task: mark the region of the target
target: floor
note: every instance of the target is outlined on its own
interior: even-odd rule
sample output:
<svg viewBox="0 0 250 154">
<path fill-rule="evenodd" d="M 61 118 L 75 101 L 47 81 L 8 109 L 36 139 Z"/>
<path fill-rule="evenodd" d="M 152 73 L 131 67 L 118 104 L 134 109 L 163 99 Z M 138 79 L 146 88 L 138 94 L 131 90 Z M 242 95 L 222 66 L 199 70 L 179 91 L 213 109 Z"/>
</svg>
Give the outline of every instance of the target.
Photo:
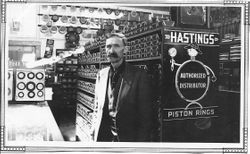
<svg viewBox="0 0 250 154">
<path fill-rule="evenodd" d="M 65 141 L 76 141 L 75 121 L 76 117 L 76 107 L 73 105 L 66 104 L 61 102 L 52 101 L 48 103 L 50 104 L 49 105 L 56 121 L 62 134 Z"/>
</svg>

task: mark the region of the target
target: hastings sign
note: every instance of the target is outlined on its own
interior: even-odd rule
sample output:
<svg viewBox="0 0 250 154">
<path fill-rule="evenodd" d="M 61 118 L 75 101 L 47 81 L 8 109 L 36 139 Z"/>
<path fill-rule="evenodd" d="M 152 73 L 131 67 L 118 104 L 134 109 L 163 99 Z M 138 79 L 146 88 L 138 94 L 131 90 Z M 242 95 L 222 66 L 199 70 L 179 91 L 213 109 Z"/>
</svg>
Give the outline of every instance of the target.
<svg viewBox="0 0 250 154">
<path fill-rule="evenodd" d="M 200 45 L 219 45 L 219 34 L 215 33 L 202 32 L 186 31 L 168 30 L 166 30 L 165 33 L 165 43 L 181 43 L 185 44 L 196 43 Z"/>
</svg>

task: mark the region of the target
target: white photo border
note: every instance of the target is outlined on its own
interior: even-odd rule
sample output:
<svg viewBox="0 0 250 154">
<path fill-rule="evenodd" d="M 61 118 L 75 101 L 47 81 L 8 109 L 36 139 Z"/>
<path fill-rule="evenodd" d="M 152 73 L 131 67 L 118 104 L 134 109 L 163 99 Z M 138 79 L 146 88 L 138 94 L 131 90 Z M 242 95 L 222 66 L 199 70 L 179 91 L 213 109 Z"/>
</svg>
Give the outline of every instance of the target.
<svg viewBox="0 0 250 154">
<path fill-rule="evenodd" d="M 209 148 L 215 143 L 210 143 L 204 147 L 203 143 L 187 143 L 191 148 L 180 148 L 187 144 L 177 143 L 131 143 L 119 143 L 115 144 L 103 143 L 98 143 L 56 142 L 58 143 L 52 142 L 35 142 L 25 145 L 16 142 L 14 143 L 7 141 L 7 133 L 5 123 L 5 116 L 7 104 L 6 90 L 7 84 L 7 75 L 8 65 L 6 47 L 8 43 L 6 31 L 7 27 L 6 22 L 6 11 L 8 3 L 34 3 L 45 4 L 66 3 L 69 1 L 63 0 L 52 0 L 52 2 L 48 0 L 2 0 L 0 8 L 1 12 L 0 35 L 1 48 L 0 57 L 1 82 L 0 83 L 1 101 L 0 106 L 1 111 L 0 115 L 1 117 L 0 121 L 1 129 L 0 151 L 13 152 L 52 152 L 61 151 L 70 152 L 68 151 L 77 152 L 89 152 L 93 151 L 98 152 L 142 152 L 175 153 L 180 152 L 191 153 L 195 152 L 214 153 L 246 153 L 248 149 L 247 145 L 248 141 L 248 108 L 249 82 L 249 23 L 249 10 L 250 2 L 246 1 L 235 0 L 223 1 L 224 2 L 219 1 L 201 2 L 195 0 L 190 2 L 185 1 L 184 3 L 178 0 L 172 0 L 168 2 L 164 0 L 151 0 L 147 5 L 176 5 L 180 6 L 189 5 L 234 6 L 238 6 L 242 8 L 241 15 L 241 40 L 245 47 L 242 49 L 241 64 L 241 102 L 240 109 L 241 113 L 240 120 L 240 144 L 231 144 L 228 146 L 224 143 L 219 146 L 222 148 Z M 104 3 L 120 5 L 125 5 L 130 4 L 135 5 L 139 5 L 143 4 L 139 0 L 135 2 L 131 0 L 127 0 L 112 1 L 108 2 L 104 0 L 101 1 L 95 0 L 90 1 L 78 0 L 73 3 Z M 202 145 L 204 148 L 198 148 Z M 197 146 L 194 149 L 193 146 Z"/>
</svg>

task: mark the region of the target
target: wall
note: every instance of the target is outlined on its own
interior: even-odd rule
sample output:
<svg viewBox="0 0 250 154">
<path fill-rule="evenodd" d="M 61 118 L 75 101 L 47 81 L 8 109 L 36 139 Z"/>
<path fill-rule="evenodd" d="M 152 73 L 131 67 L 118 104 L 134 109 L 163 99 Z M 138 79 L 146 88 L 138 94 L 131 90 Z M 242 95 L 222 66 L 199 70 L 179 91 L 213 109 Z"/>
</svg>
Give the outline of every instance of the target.
<svg viewBox="0 0 250 154">
<path fill-rule="evenodd" d="M 46 44 L 46 40 L 49 39 L 54 39 L 54 55 L 56 49 L 63 49 L 65 41 L 64 36 L 56 37 L 52 35 L 51 36 L 47 36 L 41 35 L 40 31 L 40 27 L 38 25 L 40 22 L 40 17 L 38 16 L 39 10 L 39 5 L 37 4 L 29 4 L 21 3 L 19 4 L 15 3 L 15 4 L 11 3 L 7 3 L 6 17 L 6 35 L 8 40 L 30 41 L 34 41 L 41 42 L 41 55 L 39 56 L 43 57 L 45 50 Z"/>
<path fill-rule="evenodd" d="M 37 20 L 36 13 L 37 9 L 36 5 L 32 4 L 16 4 L 8 3 L 7 6 L 7 13 L 6 11 L 7 19 L 7 29 L 6 29 L 9 35 L 9 39 L 14 39 L 18 40 L 22 39 L 27 40 L 37 40 L 37 25 L 36 27 Z M 16 29 L 17 30 L 13 30 L 14 23 L 15 21 Z"/>
</svg>

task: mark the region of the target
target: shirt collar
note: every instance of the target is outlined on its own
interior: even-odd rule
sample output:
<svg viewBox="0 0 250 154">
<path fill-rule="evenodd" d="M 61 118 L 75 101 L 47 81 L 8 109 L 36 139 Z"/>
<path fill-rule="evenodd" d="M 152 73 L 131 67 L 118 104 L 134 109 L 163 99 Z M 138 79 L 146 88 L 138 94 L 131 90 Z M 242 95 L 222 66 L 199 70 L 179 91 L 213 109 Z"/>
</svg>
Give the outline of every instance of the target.
<svg viewBox="0 0 250 154">
<path fill-rule="evenodd" d="M 115 71 L 114 68 L 111 64 L 110 69 L 111 67 L 110 71 L 111 69 L 111 73 L 117 72 L 115 73 L 120 74 L 125 70 L 125 61 L 124 59 L 122 63 Z"/>
</svg>

